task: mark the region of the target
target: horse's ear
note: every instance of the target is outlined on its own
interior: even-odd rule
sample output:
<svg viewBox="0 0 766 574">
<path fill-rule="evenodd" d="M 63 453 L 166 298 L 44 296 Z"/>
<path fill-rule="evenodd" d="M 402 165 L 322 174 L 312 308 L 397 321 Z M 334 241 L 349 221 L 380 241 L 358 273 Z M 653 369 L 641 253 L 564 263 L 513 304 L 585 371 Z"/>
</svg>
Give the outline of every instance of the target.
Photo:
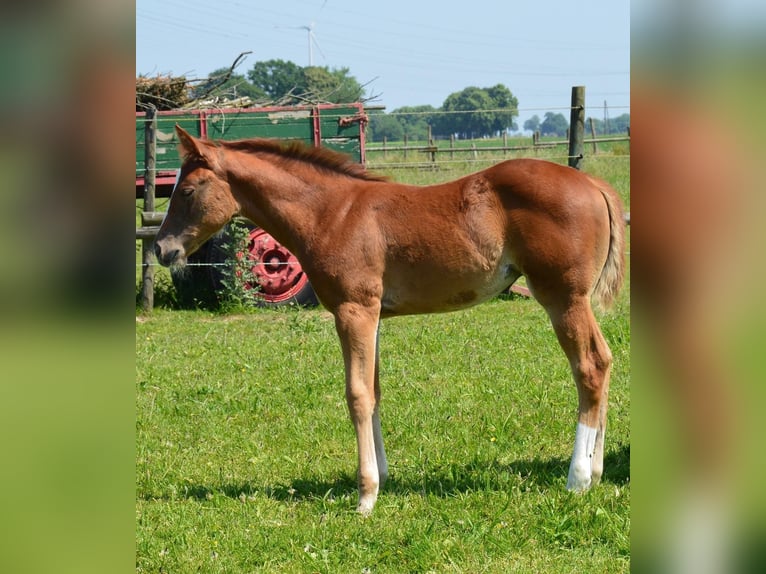
<svg viewBox="0 0 766 574">
<path fill-rule="evenodd" d="M 185 158 L 192 158 L 204 162 L 210 169 L 215 170 L 219 165 L 217 157 L 213 146 L 192 136 L 176 123 L 175 129 L 179 142 L 178 146 L 180 155 Z"/>
<path fill-rule="evenodd" d="M 203 155 L 200 145 L 192 136 L 177 124 L 175 126 L 176 134 L 179 142 L 178 146 L 180 155 L 185 156 L 195 156 L 202 157 Z"/>
</svg>

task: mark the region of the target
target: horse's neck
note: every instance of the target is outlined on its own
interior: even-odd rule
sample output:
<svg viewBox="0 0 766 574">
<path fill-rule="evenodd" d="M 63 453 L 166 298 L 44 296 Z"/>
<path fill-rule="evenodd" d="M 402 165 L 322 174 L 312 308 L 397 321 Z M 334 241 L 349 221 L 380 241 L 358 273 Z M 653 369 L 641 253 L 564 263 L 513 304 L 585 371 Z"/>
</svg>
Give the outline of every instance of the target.
<svg viewBox="0 0 766 574">
<path fill-rule="evenodd" d="M 242 214 L 267 231 L 292 251 L 314 234 L 321 223 L 318 218 L 320 210 L 330 208 L 339 198 L 348 197 L 346 188 L 351 183 L 347 178 L 330 176 L 310 166 L 300 166 L 300 170 L 291 170 L 263 159 L 248 158 L 247 162 L 238 162 L 230 175 L 236 183 L 232 189 L 241 207 Z"/>
</svg>

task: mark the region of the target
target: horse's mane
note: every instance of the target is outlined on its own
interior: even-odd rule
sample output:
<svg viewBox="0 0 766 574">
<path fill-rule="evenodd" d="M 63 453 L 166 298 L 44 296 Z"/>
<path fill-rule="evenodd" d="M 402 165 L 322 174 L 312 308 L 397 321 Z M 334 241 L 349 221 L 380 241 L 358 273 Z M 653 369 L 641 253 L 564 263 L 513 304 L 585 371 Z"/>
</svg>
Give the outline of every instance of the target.
<svg viewBox="0 0 766 574">
<path fill-rule="evenodd" d="M 244 140 L 226 141 L 215 141 L 217 145 L 230 150 L 254 153 L 266 153 L 276 155 L 283 158 L 308 163 L 319 168 L 344 175 L 369 181 L 387 181 L 387 178 L 367 171 L 363 165 L 354 162 L 349 156 L 326 148 L 309 146 L 299 141 L 283 141 L 271 139 L 256 138 Z"/>
</svg>

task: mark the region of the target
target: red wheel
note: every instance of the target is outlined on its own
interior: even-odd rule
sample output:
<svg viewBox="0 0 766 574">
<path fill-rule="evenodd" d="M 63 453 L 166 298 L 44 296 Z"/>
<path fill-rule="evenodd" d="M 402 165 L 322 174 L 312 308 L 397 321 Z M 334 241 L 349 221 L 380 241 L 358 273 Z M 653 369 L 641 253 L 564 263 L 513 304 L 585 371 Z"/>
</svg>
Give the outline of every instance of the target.
<svg viewBox="0 0 766 574">
<path fill-rule="evenodd" d="M 252 260 L 252 271 L 256 278 L 259 288 L 257 295 L 258 304 L 268 307 L 296 304 L 303 306 L 317 306 L 318 301 L 308 278 L 295 257 L 285 248 L 262 229 L 254 228 L 249 233 L 248 257 Z M 222 232 L 214 236 L 189 258 L 189 263 L 203 264 L 199 266 L 191 265 L 182 272 L 171 272 L 180 307 L 216 308 L 219 302 L 218 294 L 223 288 L 221 267 L 215 264 L 225 263 L 229 256 L 226 246 L 230 240 L 227 227 Z"/>
<path fill-rule="evenodd" d="M 256 279 L 259 290 L 259 296 L 263 299 L 265 304 L 276 305 L 293 302 L 305 305 L 316 304 L 316 299 L 307 277 L 296 257 L 265 231 L 259 228 L 255 228 L 250 232 L 249 255 L 253 262 L 252 271 Z"/>
</svg>

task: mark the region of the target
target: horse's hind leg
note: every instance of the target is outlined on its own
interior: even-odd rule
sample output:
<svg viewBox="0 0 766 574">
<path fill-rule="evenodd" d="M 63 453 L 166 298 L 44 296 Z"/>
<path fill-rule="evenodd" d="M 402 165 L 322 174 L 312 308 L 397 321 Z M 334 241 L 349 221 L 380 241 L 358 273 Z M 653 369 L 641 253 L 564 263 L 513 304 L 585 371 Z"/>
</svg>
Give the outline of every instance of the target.
<svg viewBox="0 0 766 574">
<path fill-rule="evenodd" d="M 579 401 L 575 442 L 568 476 L 567 489 L 582 492 L 599 481 L 603 472 L 603 458 L 606 423 L 609 379 L 612 360 L 611 353 L 597 324 L 587 297 L 575 297 L 565 306 L 546 307 L 561 346 L 568 357 L 577 388 Z"/>
<path fill-rule="evenodd" d="M 609 388 L 609 374 L 608 370 L 603 383 L 602 396 L 594 452 L 592 463 L 591 474 L 593 484 L 597 484 L 600 480 L 603 474 L 604 462 L 603 464 L 604 452 L 605 436 L 607 420 L 608 394 Z"/>
</svg>

